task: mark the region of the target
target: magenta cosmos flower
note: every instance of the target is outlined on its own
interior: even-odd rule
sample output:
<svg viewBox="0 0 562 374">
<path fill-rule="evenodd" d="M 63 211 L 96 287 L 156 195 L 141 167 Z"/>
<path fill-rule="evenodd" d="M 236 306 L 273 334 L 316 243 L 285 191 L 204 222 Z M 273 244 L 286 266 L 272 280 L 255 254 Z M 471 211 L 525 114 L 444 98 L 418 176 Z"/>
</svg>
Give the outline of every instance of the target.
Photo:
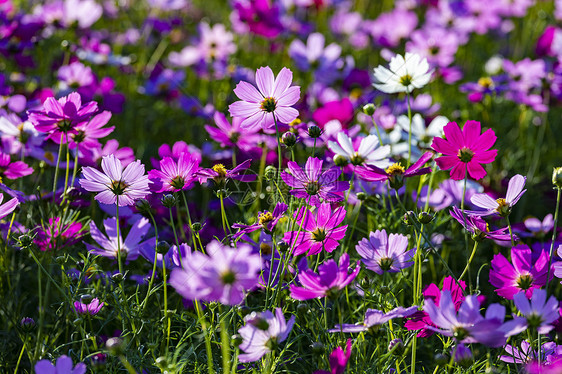
<svg viewBox="0 0 562 374">
<path fill-rule="evenodd" d="M 223 114 L 217 111 L 213 116 L 214 121 L 217 127 L 216 128 L 205 124 L 205 129 L 211 138 L 217 142 L 224 148 L 229 148 L 238 147 L 240 150 L 248 152 L 258 147 L 261 135 L 258 134 L 259 128 L 253 130 L 247 129 L 243 129 L 241 126 L 243 119 L 239 117 L 232 117 L 232 125 Z"/>
<path fill-rule="evenodd" d="M 334 329 L 328 331 L 332 333 L 337 332 L 344 332 L 348 333 L 363 332 L 367 331 L 372 328 L 382 325 L 395 318 L 400 318 L 407 317 L 415 313 L 419 307 L 413 306 L 408 308 L 398 307 L 386 313 L 376 309 L 367 309 L 363 323 L 355 324 L 348 324 L 336 325 Z"/>
<path fill-rule="evenodd" d="M 102 308 L 104 305 L 103 301 L 100 304 L 100 300 L 97 298 L 93 298 L 89 303 L 85 303 L 81 301 L 78 301 L 74 302 L 74 307 L 76 311 L 80 314 L 85 314 L 94 315 L 98 313 Z"/>
<path fill-rule="evenodd" d="M 481 216 L 485 216 L 493 214 L 497 214 L 503 217 L 507 217 L 510 214 L 513 207 L 519 200 L 526 191 L 524 187 L 527 178 L 518 174 L 510 179 L 505 199 L 501 198 L 495 200 L 486 193 L 476 194 L 472 196 L 471 201 L 474 205 L 485 210 L 482 211 L 470 211 L 469 213 Z"/>
<path fill-rule="evenodd" d="M 326 371 L 322 370 L 316 371 L 312 374 L 342 374 L 344 373 L 351 354 L 352 343 L 351 339 L 347 339 L 346 348 L 345 353 L 342 347 L 338 346 L 330 355 L 329 360 L 331 371 Z"/>
<path fill-rule="evenodd" d="M 258 213 L 257 220 L 253 225 L 233 224 L 232 227 L 239 230 L 234 236 L 235 239 L 243 235 L 257 230 L 262 229 L 269 233 L 273 231 L 274 228 L 278 222 L 284 215 L 288 208 L 286 204 L 280 202 L 276 204 L 273 212 L 265 211 Z"/>
<path fill-rule="evenodd" d="M 216 164 L 210 169 L 201 168 L 197 173 L 197 176 L 200 183 L 205 183 L 208 179 L 212 179 L 219 188 L 224 187 L 227 181 L 231 179 L 234 180 L 238 180 L 244 182 L 250 182 L 256 180 L 256 174 L 251 174 L 247 171 L 251 164 L 251 160 L 247 160 L 232 169 L 228 169 L 222 164 Z"/>
<path fill-rule="evenodd" d="M 291 107 L 300 99 L 300 87 L 296 86 L 290 87 L 292 80 L 292 72 L 286 68 L 282 68 L 276 79 L 270 67 L 261 67 L 256 72 L 256 79 L 257 88 L 247 82 L 241 81 L 234 90 L 235 94 L 242 100 L 231 104 L 229 108 L 230 114 L 234 117 L 240 117 L 244 119 L 241 124 L 241 128 L 248 128 L 253 129 L 260 126 L 264 129 L 271 128 L 275 120 L 277 120 L 282 123 L 289 123 L 298 117 L 298 111 Z"/>
<path fill-rule="evenodd" d="M 286 321 L 281 308 L 276 308 L 274 315 L 270 310 L 260 313 L 254 312 L 245 317 L 246 324 L 241 328 L 238 331 L 242 339 L 242 342 L 239 347 L 244 353 L 239 355 L 240 362 L 250 362 L 257 361 L 267 353 L 271 352 L 275 345 L 286 340 L 295 322 L 295 315 Z"/>
<path fill-rule="evenodd" d="M 546 284 L 549 264 L 549 255 L 547 251 L 543 250 L 539 253 L 534 253 L 530 248 L 525 245 L 520 245 L 511 248 L 511 263 L 500 253 L 495 255 L 491 262 L 491 269 L 489 275 L 489 281 L 496 288 L 495 292 L 500 296 L 509 300 L 513 299 L 514 295 L 520 292 L 524 292 L 529 299 L 535 290 L 540 288 Z"/>
<path fill-rule="evenodd" d="M 369 238 L 362 239 L 356 246 L 356 250 L 361 257 L 363 262 L 367 268 L 379 274 L 386 272 L 398 272 L 405 268 L 411 266 L 412 262 L 411 260 L 416 252 L 415 248 L 408 251 L 408 238 L 400 234 L 392 234 L 388 235 L 384 229 L 379 231 L 371 232 Z"/>
<path fill-rule="evenodd" d="M 451 216 L 457 220 L 468 232 L 472 234 L 472 239 L 476 241 L 481 241 L 487 238 L 500 241 L 511 241 L 511 236 L 508 231 L 508 227 L 502 228 L 491 232 L 487 223 L 481 217 L 468 214 L 463 215 L 463 212 L 455 206 L 450 212 Z M 513 234 L 513 240 L 517 242 L 518 238 Z"/>
<path fill-rule="evenodd" d="M 409 177 L 426 174 L 432 171 L 430 167 L 422 168 L 422 166 L 432 158 L 433 154 L 430 152 L 425 152 L 417 161 L 406 170 L 400 163 L 394 163 L 384 170 L 372 165 L 359 166 L 355 169 L 357 176 L 361 179 L 372 182 L 375 181 L 389 181 L 390 187 L 399 189 L 398 188 L 402 187 L 404 178 Z"/>
<path fill-rule="evenodd" d="M 282 240 L 294 248 L 293 253 L 295 256 L 305 253 L 309 256 L 317 254 L 324 250 L 328 252 L 333 252 L 339 245 L 338 241 L 344 238 L 347 227 L 347 225 L 339 226 L 346 217 L 346 211 L 344 206 L 340 207 L 332 211 L 331 205 L 327 203 L 321 203 L 314 214 L 308 209 L 302 208 L 297 216 L 296 221 L 300 223 L 303 222 L 301 230 L 286 232 Z"/>
<path fill-rule="evenodd" d="M 322 173 L 322 167 L 323 161 L 314 157 L 310 157 L 305 164 L 304 172 L 296 162 L 288 161 L 288 168 L 290 173 L 282 172 L 281 177 L 286 184 L 293 188 L 290 193 L 299 198 L 305 198 L 310 205 L 318 205 L 320 202 L 320 198 L 328 202 L 335 202 L 343 200 L 343 191 L 349 190 L 349 182 L 345 181 L 338 181 L 341 171 L 340 167 L 334 166 Z"/>
<path fill-rule="evenodd" d="M 36 373 L 49 374 L 82 374 L 86 373 L 87 368 L 84 363 L 79 363 L 74 366 L 71 358 L 65 355 L 58 358 L 54 366 L 49 360 L 45 359 L 37 362 L 34 368 Z"/>
<path fill-rule="evenodd" d="M 481 164 L 485 164 L 493 162 L 497 154 L 497 150 L 490 150 L 497 138 L 493 130 L 489 129 L 481 134 L 481 127 L 480 122 L 470 120 L 465 123 L 462 132 L 456 122 L 450 122 L 443 128 L 446 138 L 435 137 L 431 146 L 436 152 L 444 154 L 435 160 L 440 168 L 444 170 L 452 169 L 450 173 L 452 179 L 456 180 L 460 180 L 464 179 L 467 171 L 470 176 L 477 180 L 481 179 L 487 174 Z"/>
<path fill-rule="evenodd" d="M 150 193 L 148 186 L 149 182 L 148 176 L 145 173 L 145 166 L 138 160 L 131 163 L 123 170 L 121 161 L 113 155 L 103 156 L 101 164 L 103 173 L 92 167 L 84 167 L 83 172 L 84 178 L 79 180 L 81 187 L 90 192 L 99 192 L 94 198 L 104 204 L 114 204 L 118 203 L 119 206 L 133 205 L 136 200 L 143 198 Z"/>
<path fill-rule="evenodd" d="M 189 189 L 197 178 L 196 174 L 199 169 L 199 159 L 186 152 L 182 152 L 177 161 L 170 157 L 164 157 L 159 163 L 160 170 L 151 170 L 147 173 L 149 178 L 154 184 L 154 190 L 158 193 L 167 191 L 176 192 L 183 190 Z"/>
<path fill-rule="evenodd" d="M 17 179 L 29 175 L 33 173 L 34 169 L 30 167 L 23 161 L 18 161 L 12 162 L 10 155 L 0 152 L 0 183 L 2 183 L 2 178 L 13 179 Z"/>
<path fill-rule="evenodd" d="M 182 258 L 182 267 L 173 269 L 170 279 L 170 283 L 180 295 L 188 299 L 199 299 L 205 301 L 218 301 L 226 305 L 233 305 L 240 304 L 244 299 L 246 291 L 257 285 L 260 271 L 262 267 L 262 261 L 259 254 L 254 253 L 251 246 L 243 244 L 235 248 L 228 247 L 215 240 L 208 244 L 206 248 L 207 255 L 200 252 L 193 252 L 186 258 Z"/>
<path fill-rule="evenodd" d="M 17 198 L 13 198 L 3 204 L 2 203 L 4 198 L 4 194 L 0 194 L 0 206 L 0 219 L 1 219 L 5 217 L 14 211 L 19 204 L 19 202 Z"/>
<path fill-rule="evenodd" d="M 292 298 L 298 300 L 305 300 L 329 296 L 334 296 L 337 292 L 351 283 L 356 277 L 360 271 L 359 260 L 355 269 L 350 274 L 349 269 L 349 255 L 345 253 L 339 258 L 339 265 L 332 259 L 327 260 L 326 262 L 319 266 L 318 274 L 309 269 L 306 269 L 298 274 L 298 280 L 304 287 L 299 287 L 292 284 L 290 288 Z"/>
</svg>

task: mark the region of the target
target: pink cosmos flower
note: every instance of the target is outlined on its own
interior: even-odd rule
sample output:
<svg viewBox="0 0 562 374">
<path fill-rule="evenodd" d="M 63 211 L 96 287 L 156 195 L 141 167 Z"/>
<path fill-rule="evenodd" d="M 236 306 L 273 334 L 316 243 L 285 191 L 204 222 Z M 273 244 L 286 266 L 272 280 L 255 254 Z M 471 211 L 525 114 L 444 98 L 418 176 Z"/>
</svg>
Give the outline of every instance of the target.
<svg viewBox="0 0 562 374">
<path fill-rule="evenodd" d="M 246 128 L 253 129 L 261 126 L 264 129 L 272 128 L 276 119 L 282 123 L 289 123 L 295 119 L 299 114 L 297 110 L 291 107 L 300 99 L 300 87 L 296 86 L 290 87 L 292 80 L 292 72 L 286 68 L 282 68 L 276 79 L 270 67 L 262 67 L 257 70 L 256 75 L 257 88 L 245 81 L 241 81 L 234 90 L 235 94 L 242 100 L 231 104 L 229 108 L 230 114 L 234 117 L 240 117 L 244 118 L 241 124 L 241 128 Z"/>
<path fill-rule="evenodd" d="M 98 139 L 103 138 L 112 133 L 116 126 L 103 127 L 108 123 L 112 115 L 110 111 L 103 111 L 87 121 L 80 123 L 75 127 L 75 131 L 70 136 L 70 142 L 69 146 L 71 150 L 77 147 L 82 152 L 88 152 L 89 149 L 101 147 Z M 57 142 L 61 139 L 52 139 Z"/>
<path fill-rule="evenodd" d="M 367 268 L 379 274 L 386 272 L 396 273 L 412 265 L 412 259 L 416 251 L 415 248 L 408 251 L 408 238 L 400 234 L 392 234 L 388 235 L 384 229 L 371 232 L 369 238 L 364 238 L 357 244 L 356 249 L 357 253 L 361 256 L 363 262 Z"/>
<path fill-rule="evenodd" d="M 81 240 L 83 235 L 82 228 L 82 224 L 79 222 L 65 223 L 60 223 L 61 218 L 59 217 L 54 218 L 56 219 L 50 218 L 47 225 L 44 227 L 39 227 L 34 242 L 42 251 L 53 250 L 57 250 L 73 244 Z"/>
<path fill-rule="evenodd" d="M 197 178 L 201 184 L 206 183 L 210 178 L 214 181 L 216 185 L 222 188 L 228 180 L 238 180 L 244 182 L 250 182 L 256 180 L 256 174 L 251 174 L 247 171 L 251 164 L 251 160 L 247 160 L 232 169 L 228 169 L 222 164 L 216 164 L 210 169 L 201 168 L 197 173 Z"/>
<path fill-rule="evenodd" d="M 351 351 L 352 343 L 351 339 L 347 339 L 346 348 L 345 353 L 342 347 L 338 346 L 330 355 L 329 360 L 331 371 L 327 371 L 323 370 L 316 371 L 312 374 L 343 374 L 345 371 L 345 369 L 351 355 Z"/>
<path fill-rule="evenodd" d="M 196 174 L 199 168 L 199 162 L 198 158 L 195 158 L 189 153 L 183 151 L 177 161 L 170 157 L 165 157 L 159 162 L 160 170 L 151 170 L 147 173 L 149 178 L 155 185 L 154 190 L 158 193 L 166 191 L 170 191 L 174 192 L 189 189 L 197 178 Z"/>
<path fill-rule="evenodd" d="M 235 224 L 231 227 L 239 230 L 234 236 L 235 239 L 245 234 L 261 229 L 265 230 L 267 232 L 271 233 L 278 222 L 285 214 L 289 206 L 279 201 L 274 208 L 273 212 L 265 211 L 258 213 L 257 220 L 253 225 Z"/>
<path fill-rule="evenodd" d="M 309 269 L 307 269 L 299 273 L 298 280 L 304 287 L 299 287 L 291 284 L 290 289 L 292 298 L 298 300 L 305 300 L 329 296 L 333 296 L 338 291 L 344 288 L 354 280 L 360 271 L 359 260 L 355 269 L 349 274 L 349 255 L 345 253 L 339 258 L 339 265 L 331 258 L 318 267 L 318 274 Z"/>
<path fill-rule="evenodd" d="M 497 150 L 490 150 L 497 138 L 493 130 L 489 129 L 481 134 L 481 127 L 480 122 L 470 120 L 466 122 L 462 131 L 456 122 L 450 122 L 443 128 L 446 139 L 437 137 L 433 139 L 432 147 L 435 151 L 444 155 L 435 160 L 440 168 L 444 170 L 452 169 L 450 173 L 452 179 L 456 180 L 460 180 L 464 179 L 467 171 L 470 176 L 477 180 L 481 179 L 487 174 L 481 164 L 485 164 L 493 162 L 497 154 Z"/>
<path fill-rule="evenodd" d="M 2 203 L 4 198 L 4 194 L 0 194 L 0 204 L 0 219 L 1 219 L 5 217 L 9 214 L 14 211 L 19 204 L 19 200 L 15 197 L 3 204 Z"/>
<path fill-rule="evenodd" d="M 341 332 L 351 333 L 368 331 L 371 328 L 382 325 L 393 319 L 407 317 L 415 313 L 419 307 L 416 306 L 406 308 L 402 307 L 398 307 L 386 313 L 380 310 L 374 309 L 367 309 L 363 323 L 353 324 L 348 324 L 336 325 L 334 329 L 327 330 L 332 333 Z"/>
<path fill-rule="evenodd" d="M 129 164 L 124 170 L 120 160 L 113 155 L 102 157 L 101 165 L 103 173 L 92 167 L 83 167 L 83 173 L 85 178 L 79 180 L 81 187 L 90 192 L 100 192 L 96 195 L 95 199 L 104 204 L 115 204 L 118 202 L 119 206 L 133 205 L 136 200 L 143 198 L 150 193 L 148 186 L 149 181 L 145 171 L 144 165 L 138 160 Z"/>
<path fill-rule="evenodd" d="M 549 264 L 549 255 L 547 251 L 543 250 L 539 253 L 534 253 L 530 248 L 525 245 L 519 245 L 511 248 L 511 264 L 501 253 L 494 255 L 491 264 L 491 268 L 489 276 L 489 281 L 496 288 L 495 292 L 500 296 L 512 301 L 514 295 L 519 292 L 524 292 L 529 299 L 535 290 L 543 287 L 546 283 Z"/>
<path fill-rule="evenodd" d="M 215 123 L 217 127 L 216 128 L 205 124 L 205 129 L 213 140 L 219 143 L 223 148 L 238 147 L 240 150 L 248 152 L 256 148 L 259 142 L 260 136 L 256 134 L 259 129 L 242 129 L 241 124 L 243 119 L 239 117 L 232 117 L 232 125 L 223 114 L 217 111 L 213 117 Z"/>
<path fill-rule="evenodd" d="M 100 300 L 98 298 L 94 298 L 88 303 L 84 303 L 81 301 L 75 301 L 74 303 L 74 307 L 76 311 L 80 314 L 85 314 L 94 315 L 98 313 L 102 308 L 104 305 L 103 301 L 100 304 Z"/>
<path fill-rule="evenodd" d="M 17 179 L 29 175 L 33 173 L 34 169 L 30 167 L 23 161 L 19 161 L 11 162 L 11 158 L 10 155 L 0 152 L 0 184 L 3 177 L 10 179 Z"/>
<path fill-rule="evenodd" d="M 320 253 L 323 249 L 328 252 L 333 252 L 339 245 L 338 241 L 344 238 L 347 227 L 347 225 L 337 227 L 344 221 L 346 214 L 345 206 L 339 207 L 333 211 L 329 203 L 321 203 L 315 213 L 307 209 L 302 208 L 297 216 L 296 221 L 300 223 L 304 219 L 303 228 L 300 230 L 286 232 L 283 239 L 290 247 L 294 246 L 293 254 L 296 256 L 305 253 L 309 256 Z"/>
<path fill-rule="evenodd" d="M 471 201 L 475 206 L 486 209 L 482 211 L 471 211 L 467 213 L 481 216 L 485 216 L 493 214 L 497 214 L 503 217 L 505 217 L 510 214 L 513 207 L 519 200 L 526 191 L 526 189 L 523 189 L 527 178 L 518 174 L 510 179 L 507 190 L 506 197 L 495 200 L 486 193 L 477 194 L 472 196 Z"/>
</svg>

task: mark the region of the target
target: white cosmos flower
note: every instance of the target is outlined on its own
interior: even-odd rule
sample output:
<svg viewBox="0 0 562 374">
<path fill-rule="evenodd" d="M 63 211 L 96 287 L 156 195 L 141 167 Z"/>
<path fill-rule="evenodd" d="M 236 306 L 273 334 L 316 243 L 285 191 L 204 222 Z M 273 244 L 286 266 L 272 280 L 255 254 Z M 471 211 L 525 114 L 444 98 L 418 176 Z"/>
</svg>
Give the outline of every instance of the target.
<svg viewBox="0 0 562 374">
<path fill-rule="evenodd" d="M 337 142 L 331 141 L 328 142 L 328 146 L 334 153 L 347 159 L 351 164 L 356 165 L 370 164 L 382 168 L 388 167 L 391 163 L 388 159 L 390 152 L 390 146 L 386 145 L 378 148 L 379 141 L 376 135 L 370 135 L 362 139 L 357 150 L 353 147 L 352 141 L 350 137 L 341 131 L 337 136 Z"/>
<path fill-rule="evenodd" d="M 420 114 L 415 114 L 412 118 L 412 131 L 413 145 L 418 145 L 421 143 L 428 145 L 434 137 L 443 137 L 443 128 L 449 121 L 445 116 L 436 116 L 426 128 L 424 120 Z M 397 125 L 406 132 L 403 139 L 407 139 L 407 134 L 409 131 L 409 120 L 407 116 L 401 115 L 397 120 Z"/>
<path fill-rule="evenodd" d="M 406 52 L 405 57 L 401 55 L 397 55 L 392 58 L 389 65 L 390 70 L 380 65 L 374 69 L 374 77 L 376 81 L 373 85 L 379 90 L 386 93 L 408 92 L 412 92 L 414 88 L 420 88 L 424 86 L 429 82 L 433 70 L 429 71 L 429 65 L 426 59 L 415 53 Z"/>
</svg>

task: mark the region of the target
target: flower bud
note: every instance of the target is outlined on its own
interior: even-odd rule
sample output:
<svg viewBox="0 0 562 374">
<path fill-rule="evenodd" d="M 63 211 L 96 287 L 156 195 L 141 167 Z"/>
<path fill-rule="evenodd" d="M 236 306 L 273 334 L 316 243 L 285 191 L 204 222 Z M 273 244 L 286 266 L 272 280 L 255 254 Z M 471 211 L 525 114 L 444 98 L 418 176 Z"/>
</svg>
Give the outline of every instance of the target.
<svg viewBox="0 0 562 374">
<path fill-rule="evenodd" d="M 287 132 L 285 133 L 284 133 L 281 139 L 281 142 L 288 147 L 292 147 L 296 144 L 297 140 L 297 138 L 295 134 L 291 132 Z"/>
<path fill-rule="evenodd" d="M 150 212 L 151 208 L 150 203 L 145 199 L 141 199 L 136 201 L 135 205 L 140 214 L 147 214 Z"/>
<path fill-rule="evenodd" d="M 94 355 L 90 358 L 90 362 L 93 367 L 100 367 L 106 364 L 107 359 L 107 355 L 103 353 L 99 353 Z"/>
<path fill-rule="evenodd" d="M 340 167 L 344 167 L 348 165 L 349 164 L 349 160 L 345 157 L 341 155 L 336 155 L 333 159 L 334 162 L 336 166 Z"/>
<path fill-rule="evenodd" d="M 363 112 L 367 115 L 372 116 L 374 113 L 376 108 L 374 104 L 370 103 L 369 103 L 363 106 Z"/>
<path fill-rule="evenodd" d="M 309 309 L 308 305 L 304 303 L 301 303 L 297 305 L 297 311 L 299 315 L 305 315 L 308 313 Z"/>
<path fill-rule="evenodd" d="M 287 251 L 285 250 L 289 249 L 289 245 L 283 241 L 279 241 L 277 244 L 277 247 L 279 251 Z"/>
<path fill-rule="evenodd" d="M 93 299 L 93 297 L 89 294 L 85 294 L 81 296 L 80 301 L 81 303 L 86 304 L 90 304 Z"/>
<path fill-rule="evenodd" d="M 234 336 L 233 334 L 230 340 L 232 344 L 234 347 L 238 347 L 243 341 L 242 337 L 238 334 L 235 334 Z"/>
<path fill-rule="evenodd" d="M 272 167 L 271 165 L 266 167 L 264 176 L 268 181 L 272 180 L 276 177 L 277 173 L 277 169 L 273 166 Z"/>
<path fill-rule="evenodd" d="M 163 254 L 167 253 L 170 248 L 170 244 L 168 242 L 164 241 L 160 241 L 157 243 L 156 250 L 157 252 L 161 254 Z"/>
<path fill-rule="evenodd" d="M 428 212 L 420 212 L 418 215 L 418 221 L 423 224 L 427 224 L 431 222 L 433 220 L 433 216 Z"/>
<path fill-rule="evenodd" d="M 448 358 L 446 355 L 439 353 L 434 356 L 434 360 L 437 365 L 442 366 L 447 364 L 448 362 Z"/>
<path fill-rule="evenodd" d="M 310 125 L 308 128 L 308 135 L 312 138 L 318 138 L 321 136 L 322 132 L 322 131 L 319 126 L 315 125 Z"/>
<path fill-rule="evenodd" d="M 192 230 L 197 233 L 198 232 L 202 229 L 202 224 L 199 222 L 193 222 L 191 226 Z"/>
<path fill-rule="evenodd" d="M 391 340 L 388 347 L 388 351 L 398 356 L 402 354 L 404 350 L 404 345 L 403 341 L 399 338 L 398 338 Z"/>
<path fill-rule="evenodd" d="M 403 223 L 407 225 L 408 226 L 410 226 L 414 224 L 416 219 L 415 213 L 412 211 L 408 211 L 404 214 L 403 219 Z"/>
<path fill-rule="evenodd" d="M 311 346 L 312 353 L 316 355 L 320 355 L 324 353 L 325 348 L 324 345 L 320 342 L 313 342 Z"/>
<path fill-rule="evenodd" d="M 363 201 L 367 200 L 368 196 L 366 193 L 362 192 L 358 192 L 356 195 L 356 196 L 359 201 Z"/>
<path fill-rule="evenodd" d="M 380 294 L 385 295 L 389 293 L 390 292 L 390 288 L 388 286 L 384 285 L 380 286 L 378 290 Z"/>
<path fill-rule="evenodd" d="M 116 283 L 121 283 L 119 282 L 123 281 L 124 277 L 122 273 L 117 273 L 111 276 L 112 280 Z"/>
<path fill-rule="evenodd" d="M 36 324 L 33 318 L 28 317 L 24 317 L 20 322 L 20 325 L 22 329 L 25 333 L 28 333 L 35 329 Z"/>
<path fill-rule="evenodd" d="M 33 242 L 33 237 L 27 234 L 23 234 L 18 237 L 18 246 L 22 248 L 26 248 L 30 246 Z"/>
<path fill-rule="evenodd" d="M 123 354 L 123 343 L 122 339 L 114 337 L 115 338 L 111 338 L 106 341 L 106 348 L 109 352 L 111 354 L 115 356 L 119 356 Z"/>
<path fill-rule="evenodd" d="M 175 206 L 177 201 L 177 200 L 174 195 L 168 194 L 166 194 L 162 197 L 161 202 L 166 208 L 171 208 Z"/>
<path fill-rule="evenodd" d="M 244 317 L 248 315 L 252 312 L 250 308 L 247 306 L 243 305 L 238 307 L 238 311 L 241 317 Z"/>
<path fill-rule="evenodd" d="M 562 188 L 562 167 L 558 167 L 553 169 L 552 181 L 554 185 L 558 188 Z"/>
<path fill-rule="evenodd" d="M 473 360 L 473 356 L 472 353 L 469 348 L 465 345 L 461 343 L 458 343 L 456 348 L 453 348 L 455 362 L 464 367 L 468 367 L 472 364 Z"/>
</svg>

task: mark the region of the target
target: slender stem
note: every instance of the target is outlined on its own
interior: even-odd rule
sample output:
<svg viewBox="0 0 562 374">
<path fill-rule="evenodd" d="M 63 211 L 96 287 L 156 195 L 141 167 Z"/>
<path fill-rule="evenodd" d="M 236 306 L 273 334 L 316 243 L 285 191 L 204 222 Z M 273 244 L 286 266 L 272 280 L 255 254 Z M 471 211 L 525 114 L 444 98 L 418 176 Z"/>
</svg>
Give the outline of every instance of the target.
<svg viewBox="0 0 562 374">
<path fill-rule="evenodd" d="M 316 147 L 317 138 L 314 138 L 314 142 L 312 152 L 312 157 L 316 156 L 315 155 L 315 151 Z"/>
<path fill-rule="evenodd" d="M 213 374 L 215 373 L 213 362 L 212 352 L 211 345 L 211 338 L 208 332 L 206 319 L 201 309 L 201 306 L 198 300 L 194 299 L 194 304 L 198 317 L 203 332 L 205 337 L 205 344 L 207 357 L 208 373 Z"/>
<path fill-rule="evenodd" d="M 56 189 L 58 176 L 60 160 L 61 158 L 62 148 L 64 137 L 64 133 L 61 133 L 61 136 L 59 145 L 59 149 L 56 163 L 55 167 L 55 171 L 53 183 L 53 196 L 52 201 L 54 204 L 55 200 L 56 194 Z"/>
<path fill-rule="evenodd" d="M 17 373 L 23 354 L 26 347 L 27 333 L 24 337 L 23 342 L 23 344 L 18 358 L 14 372 L 14 374 L 18 374 Z"/>
<path fill-rule="evenodd" d="M 166 266 L 165 261 L 162 261 L 163 275 L 163 282 L 164 310 L 164 314 L 166 322 L 166 326 L 164 326 L 164 333 L 166 337 L 166 353 L 169 349 L 170 338 L 171 322 L 170 317 L 168 311 L 167 288 L 167 279 Z M 178 249 L 179 251 L 179 246 Z"/>
<path fill-rule="evenodd" d="M 116 196 L 116 227 L 117 247 L 118 267 L 120 275 L 121 274 L 123 274 L 122 264 L 121 247 L 120 225 L 119 218 L 119 196 Z"/>
<path fill-rule="evenodd" d="M 78 148 L 76 148 L 74 160 L 74 164 L 73 173 L 70 186 L 74 186 L 75 179 L 76 177 L 79 164 L 78 153 Z"/>
<path fill-rule="evenodd" d="M 192 221 L 189 209 L 186 195 L 184 190 L 182 190 L 182 194 L 187 214 L 188 222 L 189 226 L 190 238 L 190 243 L 189 241 L 190 246 L 193 244 L 196 248 L 196 244 L 194 240 L 193 239 L 193 232 Z"/>
<path fill-rule="evenodd" d="M 172 227 L 175 240 L 176 244 L 179 250 L 179 248 L 180 244 L 178 238 L 174 221 L 171 207 L 170 206 L 169 211 L 170 223 Z"/>
<path fill-rule="evenodd" d="M 228 373 L 230 370 L 230 344 L 227 324 L 226 323 L 226 319 L 229 313 L 225 313 L 222 317 L 222 306 L 223 305 L 219 304 L 219 314 L 221 334 L 221 348 L 223 368 L 223 373 Z"/>
<path fill-rule="evenodd" d="M 510 235 L 511 239 L 511 246 L 514 247 L 515 245 L 514 238 L 511 225 L 510 223 L 509 216 L 506 216 L 506 219 Z"/>
<path fill-rule="evenodd" d="M 134 368 L 128 361 L 124 355 L 120 355 L 119 358 L 124 367 L 126 368 L 129 374 L 136 374 L 137 372 Z"/>
<path fill-rule="evenodd" d="M 224 205 L 224 192 L 220 190 L 220 195 L 221 215 L 222 223 L 225 236 L 225 237 L 232 233 L 231 232 L 231 231 L 229 223 L 227 217 Z"/>
<path fill-rule="evenodd" d="M 379 146 L 383 146 L 383 143 L 379 128 L 373 116 L 371 116 L 372 123 L 376 130 L 377 135 L 379 142 Z"/>
<path fill-rule="evenodd" d="M 411 93 L 407 92 L 407 106 L 408 110 L 409 128 L 408 141 L 409 145 L 408 152 L 408 166 L 412 165 L 411 164 L 412 143 L 412 118 L 411 109 L 410 98 L 410 94 Z"/>
<path fill-rule="evenodd" d="M 555 240 L 556 238 L 558 219 L 559 209 L 561 197 L 562 188 L 558 187 L 557 190 L 557 196 L 555 212 L 554 219 L 554 223 L 553 232 L 552 236 L 550 249 L 549 253 L 550 255 L 548 271 L 547 276 L 547 281 L 545 289 L 548 294 L 549 285 L 550 281 L 550 274 L 552 266 L 552 262 L 554 247 Z"/>
<path fill-rule="evenodd" d="M 278 185 L 280 182 L 280 176 L 282 165 L 282 159 L 281 142 L 281 138 L 278 126 L 277 120 L 275 114 L 273 114 L 273 118 L 274 120 L 277 138 L 278 158 L 278 172 L 277 179 Z"/>
<path fill-rule="evenodd" d="M 66 197 L 66 192 L 67 194 L 69 175 L 70 161 L 70 157 L 69 146 L 67 142 L 65 147 L 66 149 L 66 161 L 65 180 L 63 192 L 63 196 Z"/>
<path fill-rule="evenodd" d="M 468 271 L 469 273 L 470 266 L 476 252 L 478 245 L 478 241 L 474 241 L 474 245 L 473 248 L 472 253 L 471 253 L 466 266 L 458 279 L 461 280 Z"/>
<path fill-rule="evenodd" d="M 154 226 L 155 232 L 155 252 L 152 272 L 151 277 L 149 281 L 147 292 L 145 297 L 141 305 L 141 316 L 144 311 L 144 309 L 152 288 L 155 277 L 157 265 L 158 253 L 157 249 L 158 245 L 158 229 L 153 214 L 149 211 L 149 215 L 151 219 Z M 164 263 L 164 258 L 162 260 Z M 180 265 L 181 267 L 181 262 Z"/>
</svg>

